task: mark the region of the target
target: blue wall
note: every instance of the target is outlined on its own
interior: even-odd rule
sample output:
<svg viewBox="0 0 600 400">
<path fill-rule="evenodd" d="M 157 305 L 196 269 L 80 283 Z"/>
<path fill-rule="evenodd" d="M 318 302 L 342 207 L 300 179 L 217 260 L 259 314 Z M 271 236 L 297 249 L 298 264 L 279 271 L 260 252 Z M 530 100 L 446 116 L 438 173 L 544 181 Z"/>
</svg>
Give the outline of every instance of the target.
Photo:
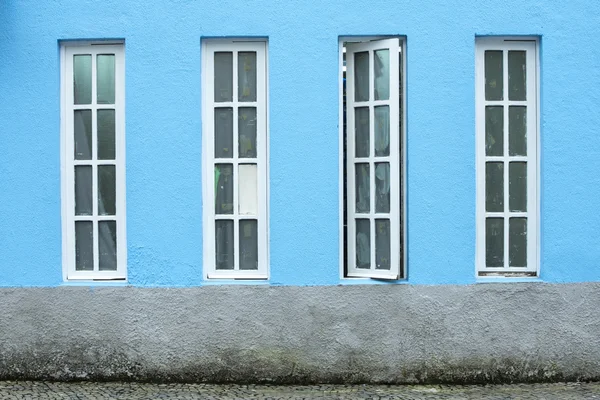
<svg viewBox="0 0 600 400">
<path fill-rule="evenodd" d="M 478 35 L 539 35 L 541 39 L 541 280 L 549 282 L 600 281 L 600 131 L 600 52 L 594 39 L 600 31 L 600 3 L 585 0 L 555 1 L 527 0 L 481 1 L 346 1 L 316 2 L 261 0 L 185 1 L 61 0 L 53 1 L 1 0 L 0 9 L 0 286 L 52 286 L 62 284 L 59 119 L 59 40 L 76 39 L 125 38 L 126 44 L 126 113 L 128 270 L 129 284 L 140 286 L 182 286 L 206 284 L 202 279 L 201 125 L 200 42 L 202 36 L 268 36 L 269 44 L 270 148 L 270 284 L 308 285 L 339 284 L 338 219 L 338 36 L 399 34 L 407 36 L 408 206 L 408 282 L 417 284 L 474 283 L 475 234 L 474 37 Z"/>
</svg>

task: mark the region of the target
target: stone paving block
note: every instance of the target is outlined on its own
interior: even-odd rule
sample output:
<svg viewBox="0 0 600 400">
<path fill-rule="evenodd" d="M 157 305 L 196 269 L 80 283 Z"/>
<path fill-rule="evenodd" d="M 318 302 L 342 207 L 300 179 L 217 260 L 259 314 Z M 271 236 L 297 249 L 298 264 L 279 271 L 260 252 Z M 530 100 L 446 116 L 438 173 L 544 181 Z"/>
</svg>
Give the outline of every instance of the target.
<svg viewBox="0 0 600 400">
<path fill-rule="evenodd" d="M 428 399 L 479 399 L 492 400 L 515 399 L 546 399 L 551 400 L 588 399 L 600 399 L 600 383 L 517 384 L 513 385 L 458 386 L 444 385 L 413 386 L 357 385 L 321 385 L 299 386 L 186 384 L 162 384 L 99 382 L 78 382 L 0 381 L 0 399 L 20 400 L 31 399 L 154 399 L 201 399 L 205 400 L 216 399 L 259 399 L 263 400 L 288 399 L 304 399 L 308 400 L 323 399 L 373 399 L 382 400 L 411 399 L 415 400 Z"/>
</svg>

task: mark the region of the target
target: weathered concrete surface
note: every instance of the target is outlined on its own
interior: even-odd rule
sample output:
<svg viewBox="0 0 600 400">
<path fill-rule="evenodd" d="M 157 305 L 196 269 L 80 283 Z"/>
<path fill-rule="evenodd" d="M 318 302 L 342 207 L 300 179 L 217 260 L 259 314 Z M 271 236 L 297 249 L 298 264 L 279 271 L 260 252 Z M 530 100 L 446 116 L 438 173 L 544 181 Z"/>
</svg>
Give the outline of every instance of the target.
<svg viewBox="0 0 600 400">
<path fill-rule="evenodd" d="M 460 286 L 364 285 L 309 287 L 226 286 L 162 289 L 123 287 L 104 287 L 8 288 L 0 290 L 0 379 L 109 380 L 308 383 L 315 382 L 427 383 L 436 382 L 520 382 L 599 379 L 600 375 L 600 284 L 484 284 Z"/>
</svg>

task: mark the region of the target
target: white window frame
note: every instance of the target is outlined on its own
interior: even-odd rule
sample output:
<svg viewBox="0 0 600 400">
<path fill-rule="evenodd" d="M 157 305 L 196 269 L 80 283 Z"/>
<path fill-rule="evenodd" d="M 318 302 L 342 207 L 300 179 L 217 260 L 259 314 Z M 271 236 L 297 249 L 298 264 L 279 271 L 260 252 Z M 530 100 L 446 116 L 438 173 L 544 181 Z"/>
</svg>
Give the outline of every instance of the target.
<svg viewBox="0 0 600 400">
<path fill-rule="evenodd" d="M 475 43 L 476 87 L 476 193 L 476 274 L 477 278 L 518 277 L 530 277 L 535 278 L 539 276 L 539 239 L 540 203 L 539 199 L 540 187 L 540 122 L 539 112 L 540 82 L 539 41 L 537 37 L 477 37 Z M 509 105 L 527 106 L 527 156 L 508 156 L 508 109 Z M 485 107 L 492 105 L 504 106 L 504 156 L 487 156 L 485 148 Z M 508 209 L 509 199 L 508 184 L 509 170 L 508 165 L 509 161 L 527 161 L 527 212 L 513 212 Z M 508 100 L 508 70 L 507 51 L 526 51 L 527 79 L 526 87 L 528 100 L 522 101 Z M 485 207 L 486 161 L 504 162 L 504 212 L 487 212 Z M 503 50 L 503 86 L 504 100 L 491 101 L 485 100 L 485 54 L 486 50 Z M 504 217 L 504 267 L 486 268 L 486 217 Z M 508 224 L 511 217 L 527 217 L 527 267 L 509 267 L 509 241 Z"/>
<path fill-rule="evenodd" d="M 123 41 L 78 41 L 76 42 L 62 42 L 60 48 L 61 70 L 61 180 L 63 281 L 127 280 L 126 200 L 125 165 L 125 57 Z M 101 216 L 97 215 L 81 217 L 75 216 L 74 168 L 77 165 L 92 165 L 92 176 L 93 204 L 94 214 L 97 214 L 97 165 L 115 165 L 116 216 Z M 115 53 L 115 105 L 96 104 L 96 54 Z M 92 54 L 92 105 L 74 105 L 73 95 L 73 58 L 74 54 Z M 106 108 L 115 110 L 115 161 L 95 160 L 97 152 L 97 135 L 96 110 Z M 117 221 L 117 269 L 113 271 L 98 271 L 99 254 L 98 245 L 98 221 Z M 74 131 L 73 116 L 76 109 L 92 109 L 92 160 L 74 160 Z M 94 271 L 76 271 L 75 222 L 78 220 L 93 221 L 94 245 Z"/>
<path fill-rule="evenodd" d="M 269 241 L 268 222 L 269 176 L 268 153 L 269 149 L 268 142 L 268 43 L 267 39 L 230 38 L 226 39 L 202 39 L 202 137 L 203 223 L 203 271 L 204 279 L 239 279 L 264 280 L 269 278 Z M 233 102 L 214 102 L 214 52 L 233 52 L 233 66 L 234 76 L 237 76 L 237 54 L 241 51 L 255 51 L 257 55 L 257 102 L 237 102 L 238 80 L 233 78 Z M 216 159 L 214 155 L 214 109 L 216 107 L 232 107 L 234 111 L 233 125 L 234 135 L 234 156 L 230 159 Z M 243 216 L 238 213 L 238 164 L 257 163 L 257 186 L 258 216 Z M 238 158 L 238 149 L 237 144 L 238 126 L 237 111 L 238 107 L 257 107 L 257 158 Z M 233 214 L 219 216 L 215 214 L 214 163 L 232 163 L 234 170 Z M 234 220 L 234 270 L 217 270 L 215 255 L 215 219 Z M 239 270 L 239 222 L 243 219 L 256 219 L 258 240 L 258 270 Z"/>
<path fill-rule="evenodd" d="M 406 148 L 406 39 L 400 36 L 348 36 L 339 38 L 339 181 L 339 241 L 340 279 L 370 278 L 392 280 L 407 280 L 407 262 L 406 161 L 407 157 Z M 391 46 L 391 54 L 395 50 L 402 53 L 401 64 L 396 56 L 390 58 L 390 109 L 397 112 L 390 112 L 390 156 L 386 158 L 390 163 L 391 183 L 401 181 L 402 186 L 390 190 L 390 237 L 391 267 L 390 271 L 374 269 L 374 254 L 371 255 L 371 270 L 362 270 L 354 267 L 355 251 L 354 229 L 351 221 L 354 217 L 354 188 L 352 184 L 354 179 L 350 166 L 354 159 L 354 142 L 349 138 L 354 114 L 347 111 L 348 138 L 346 151 L 347 155 L 346 165 L 347 171 L 347 205 L 344 199 L 344 72 L 352 68 L 353 57 L 346 57 L 346 65 L 344 65 L 345 53 L 350 54 L 346 47 L 349 43 L 357 51 L 376 50 L 380 48 L 387 48 L 383 43 Z M 352 86 L 347 76 L 346 93 L 347 110 L 349 110 L 354 102 Z M 347 212 L 347 244 L 344 238 L 344 208 Z M 370 108 L 386 102 L 371 100 L 368 104 Z M 400 95 L 397 89 L 399 83 L 403 89 L 401 98 L 393 98 Z M 374 187 L 371 187 L 371 198 L 373 198 Z M 395 46 L 388 41 L 397 41 Z M 400 71 L 402 82 L 398 82 Z M 397 151 L 392 151 L 396 147 L 402 147 Z M 372 222 L 371 233 L 375 233 Z M 374 216 L 374 209 L 369 214 Z M 393 71 L 395 65 L 399 70 Z M 369 70 L 372 77 L 373 68 Z M 346 256 L 347 265 L 343 262 Z M 373 91 L 372 83 L 369 90 Z M 369 160 L 374 160 L 372 155 Z"/>
</svg>

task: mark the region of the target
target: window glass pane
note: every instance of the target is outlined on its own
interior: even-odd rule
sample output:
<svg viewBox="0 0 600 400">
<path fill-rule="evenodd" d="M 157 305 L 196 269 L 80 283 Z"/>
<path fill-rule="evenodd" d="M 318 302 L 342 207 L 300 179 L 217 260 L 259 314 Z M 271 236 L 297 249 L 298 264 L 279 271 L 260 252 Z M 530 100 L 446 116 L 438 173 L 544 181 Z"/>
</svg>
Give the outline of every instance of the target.
<svg viewBox="0 0 600 400">
<path fill-rule="evenodd" d="M 374 51 L 374 73 L 375 81 L 374 85 L 375 93 L 375 100 L 388 100 L 390 91 L 389 50 L 387 49 Z"/>
<path fill-rule="evenodd" d="M 240 220 L 239 223 L 240 251 L 240 255 L 239 266 L 240 270 L 258 270 L 258 255 L 257 220 Z"/>
<path fill-rule="evenodd" d="M 485 100 L 503 100 L 503 51 L 489 51 L 485 51 Z"/>
<path fill-rule="evenodd" d="M 523 162 L 511 162 L 509 165 L 509 205 L 510 211 L 527 211 L 527 163 Z"/>
<path fill-rule="evenodd" d="M 390 125 L 390 119 L 389 106 L 378 106 L 374 107 L 375 121 L 374 127 L 375 133 L 375 156 L 389 156 Z"/>
<path fill-rule="evenodd" d="M 214 52 L 214 102 L 227 102 L 233 100 L 233 54 L 230 52 Z"/>
<path fill-rule="evenodd" d="M 257 188 L 258 184 L 257 179 L 257 164 L 240 164 L 238 168 L 239 169 L 238 182 L 238 202 L 239 214 L 244 215 L 258 215 L 258 199 Z"/>
<path fill-rule="evenodd" d="M 370 122 L 369 107 L 356 107 L 355 110 L 355 157 L 368 157 L 370 153 Z"/>
<path fill-rule="evenodd" d="M 109 109 L 97 110 L 97 125 L 98 147 L 98 159 L 103 160 L 115 160 L 115 110 Z"/>
<path fill-rule="evenodd" d="M 370 221 L 367 219 L 356 219 L 356 268 L 369 269 L 370 267 L 371 252 L 370 237 Z"/>
<path fill-rule="evenodd" d="M 527 218 L 509 218 L 509 265 L 512 267 L 527 267 Z"/>
<path fill-rule="evenodd" d="M 485 137 L 486 156 L 503 156 L 503 141 L 504 123 L 503 106 L 488 106 L 484 109 L 486 110 L 485 127 L 485 131 L 486 139 Z"/>
<path fill-rule="evenodd" d="M 90 221 L 76 221 L 75 224 L 76 269 L 78 271 L 93 271 L 93 223 Z"/>
<path fill-rule="evenodd" d="M 376 187 L 375 212 L 380 213 L 390 213 L 390 163 L 375 163 L 375 183 Z"/>
<path fill-rule="evenodd" d="M 486 212 L 504 212 L 504 181 L 503 170 L 504 164 L 501 162 L 488 162 L 486 165 Z"/>
<path fill-rule="evenodd" d="M 369 52 L 359 52 L 354 54 L 354 63 L 355 71 L 354 75 L 355 81 L 355 101 L 369 101 L 369 91 L 370 87 L 369 82 Z"/>
<path fill-rule="evenodd" d="M 508 66 L 509 100 L 526 100 L 526 51 L 508 51 Z"/>
<path fill-rule="evenodd" d="M 239 143 L 238 154 L 240 158 L 257 158 L 257 115 L 256 108 L 238 108 L 239 115 L 238 122 Z"/>
<path fill-rule="evenodd" d="M 229 270 L 234 269 L 234 224 L 232 220 L 216 220 L 215 223 L 216 234 L 215 239 L 216 265 L 216 270 Z"/>
<path fill-rule="evenodd" d="M 93 211 L 92 200 L 92 166 L 75 166 L 75 215 L 92 215 Z"/>
<path fill-rule="evenodd" d="M 527 107 L 523 106 L 509 106 L 509 155 L 514 156 L 520 155 L 524 156 L 527 155 Z"/>
<path fill-rule="evenodd" d="M 391 265 L 390 262 L 391 253 L 390 252 L 390 221 L 387 219 L 376 219 L 375 222 L 375 227 L 376 231 L 375 235 L 375 239 L 376 255 L 375 253 L 376 261 L 376 269 L 380 269 L 389 270 Z"/>
<path fill-rule="evenodd" d="M 215 164 L 215 214 L 233 214 L 233 164 Z"/>
<path fill-rule="evenodd" d="M 355 164 L 356 196 L 356 213 L 368 213 L 370 209 L 370 165 L 366 163 Z"/>
<path fill-rule="evenodd" d="M 238 101 L 243 102 L 256 101 L 257 91 L 257 75 L 256 56 L 256 52 L 238 52 Z"/>
<path fill-rule="evenodd" d="M 115 104 L 115 57 L 113 54 L 107 55 L 99 54 L 97 57 L 97 100 L 98 104 Z"/>
<path fill-rule="evenodd" d="M 504 218 L 486 218 L 486 267 L 490 268 L 495 267 L 504 267 Z"/>
<path fill-rule="evenodd" d="M 92 117 L 91 110 L 75 110 L 74 113 L 74 156 L 76 160 L 90 160 L 92 157 Z"/>
<path fill-rule="evenodd" d="M 98 215 L 116 215 L 116 184 L 115 165 L 98 165 Z"/>
<path fill-rule="evenodd" d="M 91 104 L 92 96 L 92 59 L 91 55 L 74 55 L 73 60 L 73 73 L 74 95 L 74 104 Z"/>
<path fill-rule="evenodd" d="M 233 158 L 233 108 L 215 108 L 214 111 L 215 137 L 215 158 Z"/>
<path fill-rule="evenodd" d="M 110 270 L 114 271 L 117 270 L 117 258 L 116 251 L 117 247 L 116 234 L 117 236 L 116 227 L 116 221 L 99 221 L 98 224 L 99 246 L 99 270 Z"/>
</svg>

